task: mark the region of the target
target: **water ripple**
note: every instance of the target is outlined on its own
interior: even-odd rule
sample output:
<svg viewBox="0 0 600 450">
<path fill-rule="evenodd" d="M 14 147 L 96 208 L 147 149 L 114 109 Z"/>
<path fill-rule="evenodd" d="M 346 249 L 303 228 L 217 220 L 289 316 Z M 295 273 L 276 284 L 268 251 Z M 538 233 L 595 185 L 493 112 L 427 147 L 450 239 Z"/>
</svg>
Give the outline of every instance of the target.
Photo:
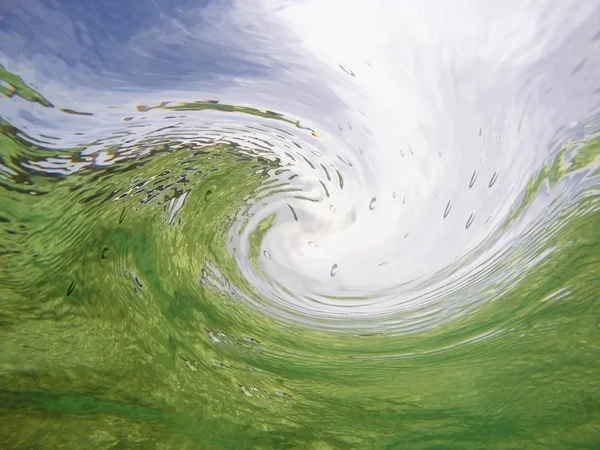
<svg viewBox="0 0 600 450">
<path fill-rule="evenodd" d="M 251 448 L 397 448 L 400 442 L 388 437 L 390 428 L 412 449 L 436 444 L 451 449 L 470 432 L 476 441 L 563 446 L 592 442 L 597 423 L 598 239 L 600 168 L 600 62 L 597 1 L 457 2 L 316 1 L 200 2 L 152 0 L 133 13 L 118 2 L 92 2 L 86 8 L 64 1 L 0 6 L 0 308 L 0 329 L 5 333 L 0 370 L 0 396 L 14 419 L 7 445 L 18 449 L 32 420 L 27 411 L 39 411 L 42 431 L 56 422 L 68 428 L 81 417 L 119 417 L 129 431 L 96 431 L 93 444 L 136 446 L 160 441 L 168 448 L 216 448 L 239 437 Z M 489 436 L 496 430 L 515 429 L 504 440 Z M 167 433 L 148 424 L 173 424 Z M 51 446 L 60 446 L 60 435 L 51 432 Z M 199 437 L 192 429 L 219 430 Z M 54 409 L 72 422 L 50 417 Z"/>
</svg>

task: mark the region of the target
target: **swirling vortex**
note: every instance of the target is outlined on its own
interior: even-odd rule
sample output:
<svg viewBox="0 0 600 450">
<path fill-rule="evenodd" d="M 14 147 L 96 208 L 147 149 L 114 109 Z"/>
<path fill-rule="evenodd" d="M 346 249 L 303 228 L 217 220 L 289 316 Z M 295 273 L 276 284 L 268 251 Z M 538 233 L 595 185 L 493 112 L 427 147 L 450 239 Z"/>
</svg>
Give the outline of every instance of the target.
<svg viewBox="0 0 600 450">
<path fill-rule="evenodd" d="M 585 191 L 597 183 L 597 158 L 587 155 L 588 165 L 573 164 L 584 147 L 598 137 L 599 81 L 590 76 L 600 66 L 597 29 L 587 18 L 597 13 L 597 6 L 589 1 L 566 14 L 552 2 L 521 7 L 514 17 L 491 6 L 466 13 L 461 7 L 437 5 L 426 20 L 419 16 L 420 7 L 401 4 L 394 15 L 380 3 L 343 8 L 336 20 L 338 35 L 325 45 L 310 30 L 309 24 L 332 23 L 324 11 L 304 20 L 309 1 L 281 12 L 281 19 L 300 35 L 302 44 L 330 70 L 325 78 L 335 91 L 342 106 L 318 126 L 319 137 L 293 136 L 302 143 L 290 153 L 290 145 L 271 139 L 272 149 L 287 170 L 274 178 L 291 189 L 264 192 L 239 214 L 238 225 L 229 229 L 228 249 L 257 295 L 245 296 L 252 305 L 278 318 L 327 330 L 407 333 L 431 329 L 509 292 L 560 249 L 549 242 L 568 221 Z M 353 40 L 342 22 L 355 23 L 366 16 L 387 36 L 390 42 Z"/>
<path fill-rule="evenodd" d="M 277 10 L 268 1 L 269 19 L 287 25 L 289 38 L 280 48 L 278 64 L 304 64 L 292 80 L 313 72 L 309 80 L 320 80 L 312 92 L 283 100 L 269 97 L 269 103 L 298 113 L 284 114 L 209 101 L 179 103 L 171 101 L 138 107 L 138 113 L 152 117 L 126 117 L 137 122 L 125 131 L 109 124 L 98 128 L 94 144 L 86 143 L 81 157 L 93 157 L 95 166 L 111 165 L 123 157 L 139 157 L 171 140 L 170 149 L 226 143 L 242 154 L 249 152 L 275 164 L 268 172 L 269 183 L 248 195 L 228 229 L 226 246 L 248 286 L 227 285 L 254 307 L 275 318 L 327 331 L 364 331 L 403 334 L 427 330 L 458 317 L 510 291 L 557 250 L 549 242 L 574 212 L 586 189 L 597 184 L 597 160 L 587 144 L 597 138 L 600 90 L 594 74 L 600 65 L 599 39 L 592 18 L 598 7 L 594 2 L 583 2 L 567 15 L 552 2 L 518 6 L 518 13 L 508 15 L 491 4 L 466 14 L 465 7 L 439 5 L 423 18 L 420 8 L 404 2 L 392 7 L 381 2 L 351 4 L 332 19 L 311 0 Z M 74 162 L 46 161 L 28 166 L 39 170 L 75 172 L 85 167 Z M 169 223 L 187 199 L 181 192 L 169 199 Z M 324 44 L 312 27 L 324 22 L 335 31 Z M 346 24 L 368 16 L 359 40 Z M 124 142 L 133 150 L 108 157 L 107 150 Z M 198 126 L 197 109 L 212 109 L 214 115 Z M 231 12 L 235 24 L 250 11 L 239 7 Z M 60 145 L 82 145 L 82 141 L 60 135 Z M 318 96 L 315 106 L 322 118 L 302 103 Z M 225 120 L 219 111 L 247 114 Z M 573 164 L 585 148 L 586 165 Z M 118 110 L 107 116 L 106 123 L 126 111 Z M 260 86 L 264 93 L 278 93 L 277 89 Z M 17 116 L 7 119 L 20 128 Z M 256 11 L 243 20 L 257 19 Z M 294 41 L 294 52 L 284 47 Z"/>
<path fill-rule="evenodd" d="M 599 5 L 596 0 L 472 1 L 233 0 L 179 8 L 184 2 L 155 0 L 156 12 L 115 1 L 0 5 L 0 202 L 0 429 L 0 448 L 75 447 L 110 448 L 246 448 L 477 448 L 597 446 L 599 401 L 598 226 L 600 215 L 600 60 Z"/>
</svg>

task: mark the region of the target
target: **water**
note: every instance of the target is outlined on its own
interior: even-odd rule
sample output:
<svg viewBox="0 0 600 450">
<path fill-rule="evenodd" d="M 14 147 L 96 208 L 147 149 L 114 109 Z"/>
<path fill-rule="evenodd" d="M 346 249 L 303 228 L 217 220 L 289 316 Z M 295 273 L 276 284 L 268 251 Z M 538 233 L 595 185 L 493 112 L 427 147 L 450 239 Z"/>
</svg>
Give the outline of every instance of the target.
<svg viewBox="0 0 600 450">
<path fill-rule="evenodd" d="M 249 448 L 499 449 L 596 448 L 600 443 L 600 227 L 600 5 L 596 0 L 460 1 L 192 1 L 84 2 L 31 0 L 0 5 L 0 383 L 0 448 L 146 449 Z"/>
</svg>

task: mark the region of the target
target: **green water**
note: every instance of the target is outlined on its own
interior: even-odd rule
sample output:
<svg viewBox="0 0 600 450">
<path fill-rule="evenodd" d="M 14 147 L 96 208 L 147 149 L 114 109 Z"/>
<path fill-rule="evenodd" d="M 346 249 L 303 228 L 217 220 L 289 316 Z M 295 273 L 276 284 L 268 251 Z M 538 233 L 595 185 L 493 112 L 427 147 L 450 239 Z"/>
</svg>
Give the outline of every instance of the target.
<svg viewBox="0 0 600 450">
<path fill-rule="evenodd" d="M 227 232 L 248 195 L 255 196 L 272 181 L 268 174 L 278 168 L 278 161 L 255 155 L 242 157 L 234 145 L 201 145 L 165 135 L 137 144 L 152 151 L 102 167 L 87 166 L 67 176 L 37 170 L 34 163 L 59 154 L 86 163 L 79 149 L 53 151 L 33 144 L 4 120 L 0 131 L 0 247 L 0 449 L 251 449 L 493 449 L 600 448 L 600 195 L 596 184 L 582 189 L 570 205 L 561 209 L 550 225 L 529 239 L 542 242 L 535 252 L 553 248 L 551 256 L 529 268 L 517 284 L 502 287 L 496 297 L 441 327 L 409 335 L 326 333 L 267 318 L 240 298 L 205 281 L 217 272 L 246 295 L 254 295 L 225 248 Z M 513 217 L 518 216 L 539 192 L 598 160 L 600 141 L 590 139 L 569 164 L 563 163 L 564 151 L 532 179 L 522 201 L 513 207 Z M 17 95 L 51 109 L 48 101 L 5 73 L 5 95 Z M 276 124 L 279 115 L 229 106 L 231 114 L 252 114 Z M 170 200 L 188 193 L 182 208 L 171 218 Z M 253 236 L 254 251 L 269 226 L 268 222 Z"/>
</svg>

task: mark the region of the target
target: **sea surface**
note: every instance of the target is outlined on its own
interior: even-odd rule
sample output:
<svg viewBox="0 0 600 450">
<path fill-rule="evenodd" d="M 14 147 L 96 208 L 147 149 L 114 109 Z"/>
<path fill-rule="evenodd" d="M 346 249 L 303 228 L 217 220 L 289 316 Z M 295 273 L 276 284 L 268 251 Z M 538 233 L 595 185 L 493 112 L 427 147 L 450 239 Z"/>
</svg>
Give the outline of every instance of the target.
<svg viewBox="0 0 600 450">
<path fill-rule="evenodd" d="M 0 449 L 600 449 L 600 0 L 136 0 L 7 0 L 0 3 Z"/>
</svg>

